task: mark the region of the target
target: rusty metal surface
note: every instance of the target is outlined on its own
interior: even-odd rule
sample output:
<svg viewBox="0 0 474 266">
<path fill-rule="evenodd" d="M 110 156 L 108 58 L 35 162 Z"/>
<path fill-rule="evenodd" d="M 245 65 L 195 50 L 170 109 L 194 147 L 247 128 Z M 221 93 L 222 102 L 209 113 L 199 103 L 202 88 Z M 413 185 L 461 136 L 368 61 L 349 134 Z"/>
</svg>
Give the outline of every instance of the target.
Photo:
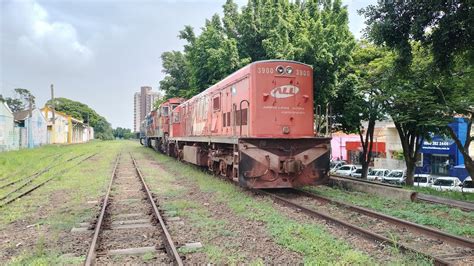
<svg viewBox="0 0 474 266">
<path fill-rule="evenodd" d="M 417 193 L 414 200 L 445 205 L 461 209 L 465 211 L 470 211 L 470 212 L 474 211 L 474 203 L 472 202 L 456 200 L 435 196 L 422 193 Z M 380 186 L 403 189 L 403 187 L 395 185 L 387 184 L 360 179 L 350 177 L 342 176 L 332 174 L 329 176 L 351 180 L 356 182 L 367 183 Z"/>
<path fill-rule="evenodd" d="M 474 203 L 472 202 L 463 201 L 444 198 L 430 195 L 421 193 L 419 193 L 417 197 L 417 200 L 431 203 L 434 203 L 446 205 L 453 207 L 454 207 L 467 211 L 471 212 L 474 211 Z"/>
<path fill-rule="evenodd" d="M 404 220 L 391 216 L 380 213 L 364 208 L 350 204 L 342 202 L 318 195 L 306 191 L 295 189 L 296 192 L 308 197 L 332 203 L 337 205 L 360 213 L 392 223 L 423 234 L 432 236 L 454 244 L 459 245 L 470 248 L 474 248 L 474 241 L 469 239 L 449 234 L 445 232 L 421 225 Z"/>
<path fill-rule="evenodd" d="M 119 154 L 116 159 L 112 173 L 108 188 L 106 194 L 106 195 L 103 201 L 101 211 L 96 224 L 93 237 L 92 240 L 86 259 L 85 264 L 87 266 L 93 265 L 94 260 L 95 260 L 99 234 L 102 226 L 105 215 L 106 209 L 107 208 L 111 190 L 114 179 L 116 175 L 116 171 L 120 157 L 122 155 Z"/>
<path fill-rule="evenodd" d="M 168 254 L 173 257 L 176 264 L 181 266 L 183 263 L 181 258 L 178 253 L 170 234 L 167 229 L 163 219 L 160 213 L 152 195 L 143 177 L 134 157 L 130 153 L 136 171 L 139 176 L 146 193 L 151 204 L 153 208 L 154 214 L 157 219 L 164 234 L 166 239 L 165 244 L 166 249 Z"/>
<path fill-rule="evenodd" d="M 332 223 L 342 226 L 371 240 L 376 241 L 381 243 L 385 243 L 398 248 L 403 252 L 409 252 L 423 255 L 424 256 L 433 260 L 436 265 L 449 265 L 451 263 L 441 258 L 436 257 L 429 254 L 426 254 L 411 248 L 401 243 L 378 234 L 372 232 L 360 227 L 330 216 L 324 213 L 313 210 L 300 205 L 293 202 L 284 198 L 263 190 L 253 190 L 254 192 L 265 195 L 270 197 L 274 200 L 282 204 L 299 210 L 312 217 L 320 218 Z"/>
<path fill-rule="evenodd" d="M 9 200 L 4 202 L 5 203 L 0 204 L 0 208 L 1 208 L 15 201 L 20 198 L 25 196 L 37 189 L 41 187 L 51 181 L 57 177 L 57 175 L 62 174 L 66 172 L 70 169 L 93 157 L 99 153 L 95 153 L 85 158 L 80 161 L 75 165 L 62 170 L 54 176 L 49 178 L 42 182 L 32 187 Z M 0 200 L 5 200 L 10 195 L 18 191 L 22 188 L 29 184 L 33 181 L 33 179 L 37 178 L 39 175 L 38 175 L 29 180 L 24 184 L 9 193 Z M 67 160 L 68 161 L 70 161 L 78 157 L 84 155 L 82 154 L 77 156 L 76 156 Z"/>
</svg>

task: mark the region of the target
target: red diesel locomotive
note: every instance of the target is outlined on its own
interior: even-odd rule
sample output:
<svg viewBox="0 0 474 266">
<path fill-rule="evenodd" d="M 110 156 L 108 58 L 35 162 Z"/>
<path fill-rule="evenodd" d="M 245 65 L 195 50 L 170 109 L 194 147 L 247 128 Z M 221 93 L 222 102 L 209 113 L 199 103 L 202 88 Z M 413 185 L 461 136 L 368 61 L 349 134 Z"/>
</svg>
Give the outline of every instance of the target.
<svg viewBox="0 0 474 266">
<path fill-rule="evenodd" d="M 201 166 L 206 166 L 213 172 L 239 182 L 243 187 L 260 188 L 282 188 L 325 183 L 328 179 L 330 146 L 330 137 L 315 137 L 314 126 L 313 91 L 313 71 L 311 66 L 299 62 L 283 60 L 267 60 L 252 63 L 242 68 L 206 90 L 186 101 L 182 99 L 172 99 L 162 104 L 156 114 L 150 113 L 151 118 L 154 114 L 162 123 L 158 125 L 150 123 L 154 130 L 147 130 L 147 137 L 149 132 L 160 132 L 151 136 L 150 146 L 156 147 L 171 156 Z M 168 117 L 170 112 L 170 120 L 160 120 Z"/>
</svg>

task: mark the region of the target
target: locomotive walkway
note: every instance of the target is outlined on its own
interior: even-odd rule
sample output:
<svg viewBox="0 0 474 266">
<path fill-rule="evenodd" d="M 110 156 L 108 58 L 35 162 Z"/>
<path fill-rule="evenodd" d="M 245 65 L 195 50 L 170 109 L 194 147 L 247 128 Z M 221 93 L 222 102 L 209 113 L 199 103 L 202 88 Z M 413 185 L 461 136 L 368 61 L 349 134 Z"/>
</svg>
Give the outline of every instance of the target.
<svg viewBox="0 0 474 266">
<path fill-rule="evenodd" d="M 150 262 L 156 264 L 172 264 L 183 265 L 182 261 L 170 236 L 153 197 L 132 155 L 125 155 L 121 154 L 117 158 L 106 195 L 103 201 L 101 211 L 97 221 L 85 265 L 92 265 L 96 263 L 105 264 L 142 264 L 141 256 L 146 253 L 151 253 L 156 260 Z M 119 257 L 112 257 L 119 254 Z"/>
</svg>

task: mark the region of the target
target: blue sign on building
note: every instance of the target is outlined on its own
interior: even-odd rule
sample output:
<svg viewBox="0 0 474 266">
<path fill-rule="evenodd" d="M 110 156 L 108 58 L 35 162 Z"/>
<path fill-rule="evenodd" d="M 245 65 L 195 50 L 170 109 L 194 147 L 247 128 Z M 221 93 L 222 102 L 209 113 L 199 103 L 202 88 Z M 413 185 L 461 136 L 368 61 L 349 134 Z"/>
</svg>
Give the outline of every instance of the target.
<svg viewBox="0 0 474 266">
<path fill-rule="evenodd" d="M 464 158 L 453 139 L 443 136 L 433 135 L 430 141 L 424 141 L 420 149 L 423 158 L 422 165 L 416 168 L 416 173 L 420 173 L 444 176 L 457 176 L 462 182 L 468 175 L 468 174 L 464 166 Z M 460 140 L 463 145 L 466 140 L 467 127 L 468 125 L 464 118 L 454 118 L 454 121 L 449 124 L 449 125 L 454 131 Z"/>
</svg>

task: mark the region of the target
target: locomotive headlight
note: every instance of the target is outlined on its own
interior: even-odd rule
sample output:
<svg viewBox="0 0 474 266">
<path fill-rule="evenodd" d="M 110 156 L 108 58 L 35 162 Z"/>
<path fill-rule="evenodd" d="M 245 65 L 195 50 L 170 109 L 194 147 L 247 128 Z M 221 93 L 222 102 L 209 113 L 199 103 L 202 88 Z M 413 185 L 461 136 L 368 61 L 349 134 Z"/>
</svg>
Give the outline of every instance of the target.
<svg viewBox="0 0 474 266">
<path fill-rule="evenodd" d="M 286 71 L 285 70 L 283 66 L 278 66 L 276 69 L 276 70 L 278 74 L 282 74 Z"/>
<path fill-rule="evenodd" d="M 286 68 L 286 73 L 288 74 L 292 74 L 293 72 L 293 68 L 289 66 Z"/>
</svg>

